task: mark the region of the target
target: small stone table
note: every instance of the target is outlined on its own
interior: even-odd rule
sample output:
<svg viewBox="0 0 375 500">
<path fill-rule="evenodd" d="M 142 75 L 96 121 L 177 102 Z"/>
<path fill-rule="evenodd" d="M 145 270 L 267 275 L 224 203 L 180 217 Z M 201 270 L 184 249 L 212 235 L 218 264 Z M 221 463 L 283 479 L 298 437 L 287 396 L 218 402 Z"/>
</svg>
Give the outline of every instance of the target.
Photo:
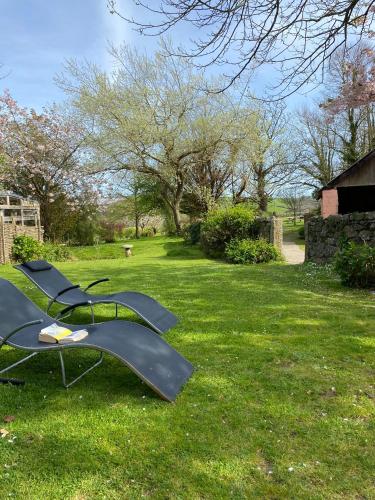
<svg viewBox="0 0 375 500">
<path fill-rule="evenodd" d="M 123 247 L 125 251 L 125 255 L 126 257 L 130 257 L 132 255 L 132 251 L 133 245 L 129 244 L 125 244 L 127 245 L 123 245 Z"/>
</svg>

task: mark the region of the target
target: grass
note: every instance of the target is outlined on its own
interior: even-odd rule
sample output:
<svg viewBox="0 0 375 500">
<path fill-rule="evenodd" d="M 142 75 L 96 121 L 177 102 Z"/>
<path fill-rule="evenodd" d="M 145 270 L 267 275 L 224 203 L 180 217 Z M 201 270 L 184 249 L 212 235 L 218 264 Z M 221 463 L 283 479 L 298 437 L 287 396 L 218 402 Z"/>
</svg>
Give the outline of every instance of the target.
<svg viewBox="0 0 375 500">
<path fill-rule="evenodd" d="M 196 371 L 174 404 L 163 402 L 116 360 L 106 357 L 103 365 L 66 392 L 59 384 L 58 358 L 52 353 L 32 360 L 14 371 L 14 375 L 27 379 L 25 387 L 0 386 L 0 417 L 13 414 L 15 421 L 0 425 L 10 432 L 11 439 L 0 439 L 0 498 L 39 499 L 130 499 L 146 497 L 159 499 L 273 498 L 346 499 L 375 498 L 373 472 L 375 466 L 374 444 L 374 297 L 367 292 L 344 289 L 329 271 L 313 266 L 289 266 L 281 263 L 255 266 L 234 266 L 206 259 L 194 248 L 184 259 L 185 249 L 179 239 L 158 238 L 134 242 L 134 257 L 125 260 L 116 245 L 100 248 L 102 260 L 86 260 L 57 264 L 75 282 L 86 283 L 104 276 L 112 278 L 110 284 L 100 285 L 96 291 L 135 289 L 152 295 L 178 315 L 180 323 L 164 337 L 195 365 Z M 2 266 L 1 275 L 14 282 L 43 308 L 47 301 L 24 277 L 9 266 Z M 93 361 L 95 353 L 75 351 L 70 354 L 70 375 L 74 374 L 73 358 L 83 367 Z M 97 315 L 103 320 L 113 318 L 113 306 L 97 306 Z M 7 348 L 1 351 L 2 364 L 17 360 L 20 354 Z M 76 257 L 92 258 L 99 249 L 75 249 Z M 76 321 L 89 321 L 89 311 L 82 310 L 74 316 Z M 111 253 L 120 258 L 104 260 Z"/>
</svg>

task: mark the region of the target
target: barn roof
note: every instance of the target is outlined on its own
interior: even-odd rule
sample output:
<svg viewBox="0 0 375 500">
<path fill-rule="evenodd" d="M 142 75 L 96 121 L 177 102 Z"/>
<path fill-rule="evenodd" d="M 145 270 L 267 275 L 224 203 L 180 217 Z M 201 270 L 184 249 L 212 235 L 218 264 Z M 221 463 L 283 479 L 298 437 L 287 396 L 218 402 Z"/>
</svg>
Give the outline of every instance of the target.
<svg viewBox="0 0 375 500">
<path fill-rule="evenodd" d="M 346 178 L 352 175 L 362 168 L 362 167 L 366 165 L 367 161 L 375 157 L 375 148 L 366 155 L 357 161 L 347 169 L 333 179 L 322 188 L 319 192 L 318 198 L 322 197 L 321 196 L 321 192 L 326 189 L 334 188 L 339 184 Z"/>
</svg>

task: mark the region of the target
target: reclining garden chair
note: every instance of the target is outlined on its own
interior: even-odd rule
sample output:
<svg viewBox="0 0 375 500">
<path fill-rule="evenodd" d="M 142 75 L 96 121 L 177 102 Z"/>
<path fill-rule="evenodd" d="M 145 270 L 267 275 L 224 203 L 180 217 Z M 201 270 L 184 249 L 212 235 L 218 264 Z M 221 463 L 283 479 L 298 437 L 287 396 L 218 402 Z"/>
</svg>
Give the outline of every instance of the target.
<svg viewBox="0 0 375 500">
<path fill-rule="evenodd" d="M 176 397 L 184 383 L 189 379 L 193 371 L 192 365 L 155 332 L 140 324 L 120 320 L 110 321 L 103 323 L 80 326 L 88 331 L 89 335 L 84 339 L 78 342 L 63 344 L 51 344 L 38 341 L 39 332 L 42 328 L 55 322 L 72 330 L 77 330 L 77 325 L 67 325 L 53 319 L 40 309 L 18 289 L 5 279 L 0 279 L 0 349 L 5 344 L 29 353 L 26 357 L 0 371 L 0 375 L 42 352 L 57 351 L 60 357 L 63 385 L 68 388 L 101 363 L 103 358 L 103 353 L 107 353 L 118 359 L 132 371 L 161 397 L 166 400 L 173 401 Z M 100 356 L 98 361 L 71 382 L 67 383 L 66 379 L 63 352 L 71 348 L 92 349 L 100 351 Z M 72 305 L 61 311 L 62 315 L 74 309 L 77 305 Z"/>
<path fill-rule="evenodd" d="M 47 314 L 51 306 L 55 303 L 66 305 L 73 305 L 83 302 L 88 303 L 91 308 L 92 317 L 93 319 L 93 305 L 101 303 L 111 303 L 116 305 L 116 317 L 117 319 L 118 305 L 128 308 L 133 311 L 139 316 L 152 328 L 159 333 L 164 333 L 175 325 L 178 321 L 175 315 L 151 297 L 141 293 L 130 291 L 104 295 L 93 295 L 86 292 L 97 284 L 104 282 L 109 281 L 109 278 L 104 278 L 93 282 L 83 289 L 78 285 L 74 285 L 59 271 L 53 266 L 47 262 L 42 261 L 33 261 L 14 266 L 17 269 L 24 273 L 43 293 L 47 295 L 50 299 L 47 309 Z"/>
</svg>

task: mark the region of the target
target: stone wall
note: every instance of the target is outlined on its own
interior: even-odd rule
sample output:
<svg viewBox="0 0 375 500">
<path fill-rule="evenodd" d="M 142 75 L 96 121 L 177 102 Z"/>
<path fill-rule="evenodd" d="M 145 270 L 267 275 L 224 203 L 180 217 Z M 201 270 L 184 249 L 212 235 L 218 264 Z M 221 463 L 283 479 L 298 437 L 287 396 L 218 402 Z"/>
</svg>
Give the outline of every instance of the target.
<svg viewBox="0 0 375 500">
<path fill-rule="evenodd" d="M 306 252 L 305 257 L 306 261 L 312 261 L 318 263 L 325 263 L 330 261 L 338 250 L 340 241 L 345 239 L 359 243 L 365 242 L 372 246 L 375 246 L 375 212 L 367 212 L 363 213 L 355 213 L 343 215 L 332 215 L 325 219 L 321 217 L 312 217 L 305 221 L 305 230 Z"/>
<path fill-rule="evenodd" d="M 282 251 L 283 233 L 283 222 L 282 218 L 273 217 L 269 218 L 256 218 L 259 225 L 259 236 L 265 239 L 269 242 L 273 244 L 280 252 Z"/>
<path fill-rule="evenodd" d="M 15 236 L 21 235 L 25 235 L 30 236 L 35 239 L 41 242 L 43 241 L 43 229 L 40 225 L 32 226 L 18 225 L 14 223 L 4 223 L 0 220 L 0 263 L 3 264 L 10 262 L 11 252 L 13 244 L 13 240 Z"/>
</svg>

